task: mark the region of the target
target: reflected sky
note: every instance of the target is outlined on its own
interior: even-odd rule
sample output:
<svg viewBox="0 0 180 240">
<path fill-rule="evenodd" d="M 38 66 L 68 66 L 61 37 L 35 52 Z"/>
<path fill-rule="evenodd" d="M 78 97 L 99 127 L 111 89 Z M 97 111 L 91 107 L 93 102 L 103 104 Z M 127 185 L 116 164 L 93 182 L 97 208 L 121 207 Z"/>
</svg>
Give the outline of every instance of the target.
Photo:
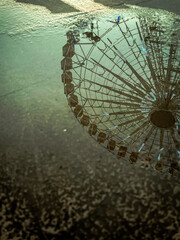
<svg viewBox="0 0 180 240">
<path fill-rule="evenodd" d="M 36 100 L 37 100 L 46 105 L 46 97 L 40 92 L 58 89 L 60 98 L 66 103 L 66 100 L 64 95 L 63 85 L 59 83 L 62 71 L 60 68 L 60 61 L 62 57 L 62 48 L 66 41 L 66 30 L 75 28 L 73 24 L 81 20 L 89 21 L 90 17 L 95 17 L 100 20 L 103 19 L 104 24 L 108 20 L 117 18 L 119 15 L 122 17 L 142 15 L 158 15 L 161 21 L 164 21 L 168 23 L 176 17 L 162 10 L 156 11 L 148 9 L 130 9 L 113 10 L 109 9 L 105 12 L 79 13 L 80 12 L 74 13 L 52 14 L 45 8 L 39 6 L 16 3 L 10 0 L 8 1 L 2 1 L 0 5 L 0 41 L 1 57 L 0 61 L 1 73 L 1 87 L 0 92 L 1 106 L 1 114 L 4 124 L 8 122 L 6 118 L 10 115 L 14 116 L 16 118 L 15 122 L 21 121 L 19 115 L 18 111 L 12 113 L 12 103 L 14 106 L 13 111 L 17 108 L 26 112 L 29 105 L 28 101 L 32 101 L 32 107 L 36 105 Z M 55 100 L 55 96 L 51 96 L 48 100 L 48 103 L 58 107 L 58 103 Z M 4 134 L 1 135 L 1 141 L 3 141 L 8 126 L 1 124 Z M 14 136 L 21 131 L 11 124 L 10 128 L 14 131 Z M 37 92 L 41 95 L 43 99 L 39 98 Z M 8 109 L 9 113 L 6 117 L 6 109 Z M 35 113 L 38 110 L 31 110 Z M 64 104 L 59 107 L 63 108 Z M 5 100 L 6 105 L 3 104 Z M 52 93 L 48 92 L 47 95 Z"/>
</svg>

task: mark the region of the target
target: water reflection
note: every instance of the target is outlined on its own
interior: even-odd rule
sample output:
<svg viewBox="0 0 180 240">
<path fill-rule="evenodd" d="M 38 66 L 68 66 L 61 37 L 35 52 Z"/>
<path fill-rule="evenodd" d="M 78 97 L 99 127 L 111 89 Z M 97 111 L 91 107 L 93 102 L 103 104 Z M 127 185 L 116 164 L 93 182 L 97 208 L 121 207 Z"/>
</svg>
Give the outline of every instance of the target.
<svg viewBox="0 0 180 240">
<path fill-rule="evenodd" d="M 180 54 L 179 47 L 179 43 L 176 37 L 177 33 L 172 26 L 167 26 L 157 21 L 146 18 L 122 18 L 119 16 L 114 20 L 106 20 L 106 25 L 104 28 L 104 20 L 99 22 L 95 19 L 91 19 L 88 23 L 76 25 L 78 30 L 67 31 L 67 42 L 63 49 L 63 54 L 64 58 L 61 63 L 61 67 L 63 71 L 62 78 L 64 85 L 64 89 L 70 106 L 75 115 L 82 125 L 86 128 L 90 135 L 110 151 L 114 153 L 119 157 L 126 157 L 131 163 L 135 163 L 144 168 L 152 168 L 165 172 L 169 172 L 175 175 L 179 174 L 180 142 L 180 115 L 179 106 L 180 102 L 179 95 L 179 79 L 180 67 L 179 58 Z"/>
</svg>

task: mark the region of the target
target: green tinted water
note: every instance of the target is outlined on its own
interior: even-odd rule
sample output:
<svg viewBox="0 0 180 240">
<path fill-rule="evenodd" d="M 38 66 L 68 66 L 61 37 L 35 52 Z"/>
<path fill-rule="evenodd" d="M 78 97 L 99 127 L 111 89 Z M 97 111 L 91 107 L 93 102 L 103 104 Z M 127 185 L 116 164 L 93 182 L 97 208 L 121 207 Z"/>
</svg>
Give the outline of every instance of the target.
<svg viewBox="0 0 180 240">
<path fill-rule="evenodd" d="M 28 144 L 40 142 L 37 138 L 37 126 L 46 125 L 47 133 L 52 132 L 52 128 L 49 124 L 53 124 L 55 129 L 54 132 L 61 132 L 62 128 L 68 123 L 73 128 L 72 116 L 68 111 L 67 102 L 64 93 L 63 85 L 60 78 L 62 71 L 60 65 L 62 58 L 62 48 L 66 42 L 66 38 L 65 33 L 73 23 L 80 18 L 87 20 L 91 14 L 83 13 L 52 14 L 43 7 L 23 4 L 17 4 L 9 0 L 0 3 L 0 9 L 0 80 L 0 120 L 1 124 L 0 129 L 1 133 L 0 142 L 6 145 L 21 143 L 22 147 L 26 143 L 25 139 L 28 139 Z M 124 16 L 129 16 L 136 15 L 140 9 L 136 10 L 131 10 L 126 9 L 112 13 L 101 13 L 101 17 L 106 17 L 114 19 L 119 15 Z M 154 14 L 154 10 L 142 10 L 143 15 Z M 161 17 L 165 15 L 168 22 L 167 14 L 160 10 Z M 101 23 L 101 29 L 105 24 L 105 20 Z M 59 114 L 57 118 L 51 117 Z M 33 132 L 31 137 L 29 132 Z M 169 18 L 172 17 L 170 13 Z"/>
</svg>

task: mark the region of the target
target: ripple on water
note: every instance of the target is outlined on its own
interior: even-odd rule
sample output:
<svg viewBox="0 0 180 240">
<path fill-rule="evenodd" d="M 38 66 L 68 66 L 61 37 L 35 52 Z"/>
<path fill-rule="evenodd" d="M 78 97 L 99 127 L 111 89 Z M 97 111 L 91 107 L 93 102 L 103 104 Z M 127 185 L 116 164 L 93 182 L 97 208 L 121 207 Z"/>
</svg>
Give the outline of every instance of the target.
<svg viewBox="0 0 180 240">
<path fill-rule="evenodd" d="M 43 30 L 46 28 L 53 29 L 53 31 L 59 31 L 59 28 L 70 27 L 74 23 L 81 19 L 87 20 L 91 17 L 110 18 L 111 20 L 116 18 L 116 16 L 121 15 L 121 17 L 130 17 L 142 15 L 148 17 L 153 21 L 154 16 L 165 24 L 170 27 L 172 32 L 172 23 L 175 22 L 173 29 L 178 31 L 177 38 L 179 38 L 180 28 L 180 22 L 175 21 L 175 17 L 178 21 L 178 16 L 172 13 L 162 10 L 158 10 L 146 8 L 136 7 L 128 5 L 130 7 L 127 9 L 113 9 L 107 8 L 99 9 L 95 9 L 95 11 L 87 12 L 88 11 L 55 14 L 52 14 L 49 10 L 44 7 L 30 4 L 18 3 L 12 0 L 1 0 L 0 5 L 0 34 L 8 34 L 10 37 L 20 35 L 25 33 L 24 37 L 27 37 L 32 34 L 37 35 L 39 30 Z"/>
</svg>

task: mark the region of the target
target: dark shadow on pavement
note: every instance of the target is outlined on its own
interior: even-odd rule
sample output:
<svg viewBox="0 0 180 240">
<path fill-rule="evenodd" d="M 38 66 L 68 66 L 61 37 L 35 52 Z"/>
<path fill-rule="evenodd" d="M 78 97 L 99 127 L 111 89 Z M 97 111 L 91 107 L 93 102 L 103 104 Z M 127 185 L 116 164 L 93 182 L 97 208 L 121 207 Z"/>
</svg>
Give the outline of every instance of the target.
<svg viewBox="0 0 180 240">
<path fill-rule="evenodd" d="M 75 12 L 79 12 L 78 10 L 59 0 L 16 0 L 16 2 L 26 3 L 31 4 L 37 5 L 44 6 L 48 9 L 53 13 L 62 13 Z"/>
<path fill-rule="evenodd" d="M 167 10 L 167 11 L 175 13 L 179 15 L 180 15 L 180 1 L 178 0 L 172 0 L 174 1 L 166 0 L 93 0 L 97 3 L 100 3 L 106 6 L 113 8 L 120 8 L 125 4 L 130 4 L 139 6 L 143 7 L 147 7 L 151 8 Z"/>
</svg>

